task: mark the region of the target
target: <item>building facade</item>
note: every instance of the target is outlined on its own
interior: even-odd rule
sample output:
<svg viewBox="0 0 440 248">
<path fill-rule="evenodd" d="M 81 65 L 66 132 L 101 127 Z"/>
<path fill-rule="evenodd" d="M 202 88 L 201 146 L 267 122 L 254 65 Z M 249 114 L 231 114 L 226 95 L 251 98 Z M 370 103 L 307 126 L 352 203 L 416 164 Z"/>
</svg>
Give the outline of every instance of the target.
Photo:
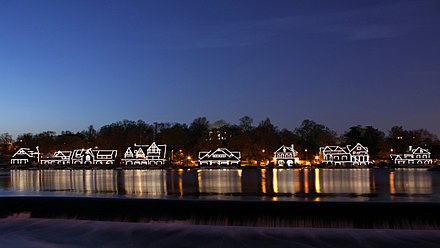
<svg viewBox="0 0 440 248">
<path fill-rule="evenodd" d="M 395 165 L 430 165 L 434 162 L 431 158 L 431 154 L 428 149 L 424 149 L 420 147 L 413 149 L 410 145 L 406 153 L 402 154 L 390 154 L 390 157 L 392 161 Z"/>
<path fill-rule="evenodd" d="M 39 147 L 37 146 L 35 151 L 34 151 L 29 148 L 21 148 L 15 152 L 12 156 L 10 161 L 11 165 L 28 165 L 32 163 L 39 163 L 40 157 Z"/>
<path fill-rule="evenodd" d="M 241 161 L 241 153 L 238 151 L 230 151 L 226 148 L 217 148 L 219 149 L 209 151 L 205 151 L 199 152 L 199 165 L 202 166 L 239 166 Z"/>
<path fill-rule="evenodd" d="M 368 149 L 359 143 L 358 143 L 353 147 L 347 145 L 346 147 L 336 146 L 330 146 L 320 147 L 320 157 L 321 163 L 326 165 L 343 166 L 358 166 L 367 165 L 371 164 Z"/>
<path fill-rule="evenodd" d="M 292 145 L 289 147 L 284 145 L 274 152 L 274 155 L 275 165 L 281 167 L 292 167 L 299 163 L 298 152 L 294 150 L 294 146 Z"/>
<path fill-rule="evenodd" d="M 158 145 L 154 142 L 150 145 L 140 145 L 134 144 L 133 149 L 129 146 L 124 154 L 124 158 L 121 160 L 124 165 L 142 165 L 157 166 L 161 166 L 166 164 L 166 144 Z"/>
<path fill-rule="evenodd" d="M 72 151 L 57 151 L 57 152 L 48 154 L 41 159 L 41 164 L 44 165 L 66 165 L 71 163 L 71 159 Z"/>
<path fill-rule="evenodd" d="M 90 149 L 77 149 L 72 152 L 71 160 L 71 164 L 74 165 L 111 165 L 115 164 L 117 155 L 117 150 L 103 150 L 88 148 Z"/>
</svg>

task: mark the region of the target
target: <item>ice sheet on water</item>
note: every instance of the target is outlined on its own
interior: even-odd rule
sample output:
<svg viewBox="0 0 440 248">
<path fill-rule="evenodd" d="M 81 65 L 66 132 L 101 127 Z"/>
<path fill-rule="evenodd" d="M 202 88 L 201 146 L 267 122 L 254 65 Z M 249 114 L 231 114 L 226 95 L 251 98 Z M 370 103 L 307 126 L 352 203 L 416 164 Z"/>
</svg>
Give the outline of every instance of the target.
<svg viewBox="0 0 440 248">
<path fill-rule="evenodd" d="M 277 228 L 192 225 L 181 223 L 139 223 L 50 219 L 33 219 L 26 216 L 16 216 L 16 218 L 0 219 L 0 243 L 2 247 L 117 247 L 400 247 L 439 247 L 440 241 L 440 232 L 436 230 L 415 230 L 351 229 L 296 228 Z"/>
</svg>

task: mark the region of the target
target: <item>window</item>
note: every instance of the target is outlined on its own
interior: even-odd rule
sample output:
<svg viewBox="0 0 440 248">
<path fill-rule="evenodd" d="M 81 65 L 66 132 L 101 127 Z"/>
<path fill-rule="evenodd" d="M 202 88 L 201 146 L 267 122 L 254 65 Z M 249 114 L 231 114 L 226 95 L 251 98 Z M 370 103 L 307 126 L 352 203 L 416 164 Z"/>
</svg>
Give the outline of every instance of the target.
<svg viewBox="0 0 440 248">
<path fill-rule="evenodd" d="M 156 146 L 153 146 L 149 148 L 148 151 L 150 153 L 160 153 L 160 149 Z"/>
</svg>

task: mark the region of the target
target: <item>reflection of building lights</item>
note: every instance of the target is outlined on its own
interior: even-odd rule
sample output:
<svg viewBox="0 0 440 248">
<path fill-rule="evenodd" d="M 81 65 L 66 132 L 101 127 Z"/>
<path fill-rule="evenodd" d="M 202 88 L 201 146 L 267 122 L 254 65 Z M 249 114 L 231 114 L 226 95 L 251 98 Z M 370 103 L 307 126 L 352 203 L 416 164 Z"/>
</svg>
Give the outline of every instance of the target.
<svg viewBox="0 0 440 248">
<path fill-rule="evenodd" d="M 390 188 L 390 194 L 395 194 L 396 192 L 394 177 L 394 172 L 392 171 L 391 170 L 389 178 Z"/>
<path fill-rule="evenodd" d="M 261 182 L 262 192 L 263 194 L 267 193 L 266 186 L 266 169 L 261 169 Z"/>
<path fill-rule="evenodd" d="M 218 193 L 222 194 L 229 193 L 242 193 L 241 174 L 241 170 L 227 170 L 205 169 L 201 169 L 198 174 L 198 178 L 199 190 L 200 193 Z"/>
<path fill-rule="evenodd" d="M 183 184 L 183 180 L 182 176 L 183 172 L 182 171 L 181 173 L 179 169 L 179 176 L 178 183 L 179 191 L 180 195 L 184 195 Z"/>
<path fill-rule="evenodd" d="M 315 187 L 316 193 L 321 193 L 320 179 L 319 170 L 320 169 L 315 169 Z"/>
<path fill-rule="evenodd" d="M 309 184 L 308 179 L 309 175 L 308 177 L 308 171 L 309 173 L 308 169 L 305 169 L 304 172 L 304 185 L 305 193 L 308 194 L 309 192 Z"/>
<path fill-rule="evenodd" d="M 273 169 L 273 189 L 274 193 L 278 193 L 278 171 L 277 169 Z"/>
</svg>

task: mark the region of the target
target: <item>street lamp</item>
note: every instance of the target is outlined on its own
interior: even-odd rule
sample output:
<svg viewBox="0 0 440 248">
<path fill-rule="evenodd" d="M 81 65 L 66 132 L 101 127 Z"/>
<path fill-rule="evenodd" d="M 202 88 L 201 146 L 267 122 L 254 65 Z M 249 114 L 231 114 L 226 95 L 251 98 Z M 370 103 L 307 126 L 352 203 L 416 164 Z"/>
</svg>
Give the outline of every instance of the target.
<svg viewBox="0 0 440 248">
<path fill-rule="evenodd" d="M 307 154 L 308 150 L 306 149 L 305 148 L 306 158 L 306 163 L 308 160 L 308 152 Z"/>
</svg>

